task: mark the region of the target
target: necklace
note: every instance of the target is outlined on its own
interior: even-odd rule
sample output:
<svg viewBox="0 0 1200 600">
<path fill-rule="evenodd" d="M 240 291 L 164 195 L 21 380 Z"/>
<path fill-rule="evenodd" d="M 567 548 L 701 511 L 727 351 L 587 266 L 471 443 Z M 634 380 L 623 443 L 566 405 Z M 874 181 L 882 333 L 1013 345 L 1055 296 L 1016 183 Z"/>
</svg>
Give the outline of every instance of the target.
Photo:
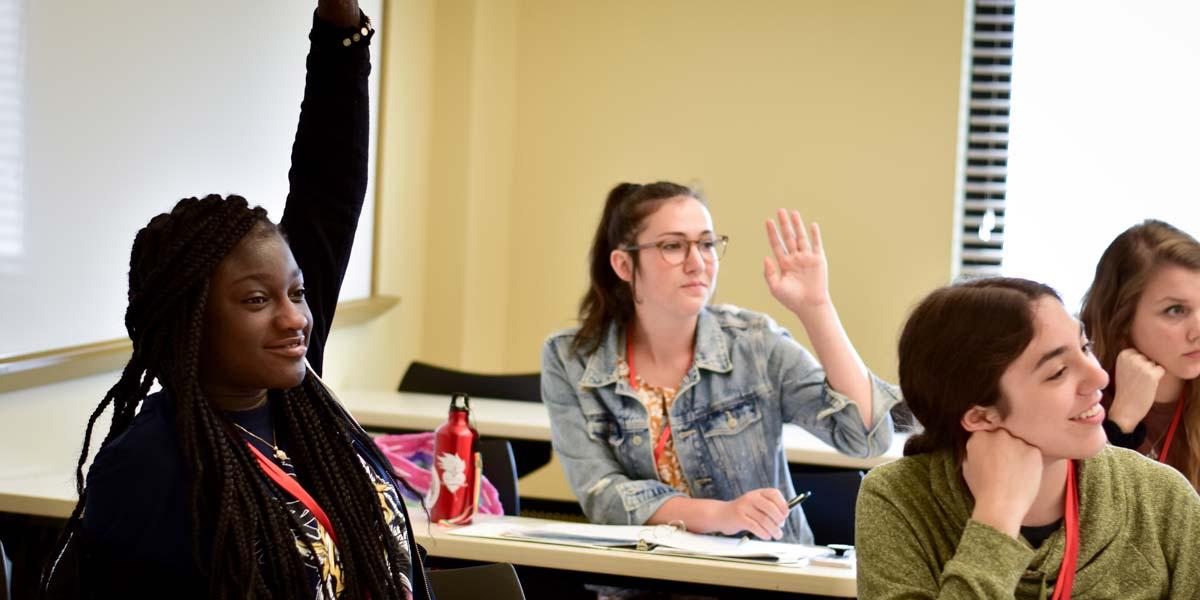
<svg viewBox="0 0 1200 600">
<path fill-rule="evenodd" d="M 289 458 L 284 451 L 277 446 L 273 441 L 268 441 L 252 432 L 234 421 L 233 425 L 247 434 L 269 446 L 273 449 L 274 455 L 278 460 L 283 461 L 289 460 Z M 272 427 L 272 439 L 276 438 Z"/>
</svg>

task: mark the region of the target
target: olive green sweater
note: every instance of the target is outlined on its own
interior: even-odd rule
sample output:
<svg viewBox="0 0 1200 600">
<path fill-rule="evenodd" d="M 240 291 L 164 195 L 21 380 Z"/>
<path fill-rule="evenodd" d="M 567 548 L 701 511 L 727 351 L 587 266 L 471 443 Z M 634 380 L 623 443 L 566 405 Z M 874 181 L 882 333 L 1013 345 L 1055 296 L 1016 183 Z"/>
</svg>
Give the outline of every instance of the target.
<svg viewBox="0 0 1200 600">
<path fill-rule="evenodd" d="M 1051 598 L 1062 558 L 1065 536 L 1062 526 L 1034 551 L 1024 538 L 1018 540 L 970 518 L 974 502 L 961 476 L 961 468 L 949 451 L 907 457 L 871 470 L 862 484 L 857 506 L 858 594 L 865 599 L 969 598 L 974 599 L 1020 598 L 1029 599 Z M 1072 599 L 1200 599 L 1200 498 L 1179 473 L 1128 450 L 1109 447 L 1079 466 L 1081 542 Z"/>
</svg>

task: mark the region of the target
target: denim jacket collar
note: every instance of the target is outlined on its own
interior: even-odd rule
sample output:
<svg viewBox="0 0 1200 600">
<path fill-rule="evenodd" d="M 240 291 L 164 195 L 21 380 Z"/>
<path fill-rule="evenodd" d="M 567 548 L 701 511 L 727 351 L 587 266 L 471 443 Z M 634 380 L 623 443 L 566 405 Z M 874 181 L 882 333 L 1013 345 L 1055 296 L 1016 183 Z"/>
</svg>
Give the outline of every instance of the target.
<svg viewBox="0 0 1200 600">
<path fill-rule="evenodd" d="M 699 380 L 697 369 L 702 368 L 714 372 L 729 373 L 732 369 L 732 362 L 726 339 L 717 317 L 707 307 L 699 314 L 693 364 L 683 382 L 685 388 Z M 599 349 L 590 356 L 584 373 L 579 383 L 579 387 L 602 387 L 618 382 L 618 391 L 628 384 L 628 370 L 620 360 L 625 350 L 624 328 L 614 323 L 609 326 L 605 339 Z"/>
</svg>

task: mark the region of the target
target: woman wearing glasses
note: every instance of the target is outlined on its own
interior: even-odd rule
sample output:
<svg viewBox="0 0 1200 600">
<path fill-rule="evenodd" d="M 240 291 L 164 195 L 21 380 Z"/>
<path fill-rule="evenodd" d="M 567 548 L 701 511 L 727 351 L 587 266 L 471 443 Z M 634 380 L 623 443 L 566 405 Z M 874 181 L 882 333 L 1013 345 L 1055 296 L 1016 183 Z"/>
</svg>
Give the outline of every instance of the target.
<svg viewBox="0 0 1200 600">
<path fill-rule="evenodd" d="M 893 387 L 871 376 L 846 336 L 828 293 L 825 258 L 817 225 L 806 230 L 799 214 L 783 211 L 765 226 L 773 257 L 764 260 L 764 275 L 773 297 L 802 320 L 820 363 L 767 316 L 727 305 L 709 305 L 727 238 L 716 233 L 707 207 L 691 189 L 670 182 L 619 185 L 609 193 L 590 253 L 590 287 L 580 305 L 580 326 L 549 336 L 542 354 L 542 394 L 551 416 L 553 444 L 586 515 L 594 522 L 614 524 L 682 523 L 691 531 L 731 534 L 746 530 L 761 538 L 812 543 L 812 535 L 801 511 L 789 514 L 785 499 L 795 496 L 781 440 L 782 423 L 795 422 L 844 453 L 856 456 L 878 455 L 890 447 L 892 428 L 888 410 L 899 401 Z"/>
</svg>

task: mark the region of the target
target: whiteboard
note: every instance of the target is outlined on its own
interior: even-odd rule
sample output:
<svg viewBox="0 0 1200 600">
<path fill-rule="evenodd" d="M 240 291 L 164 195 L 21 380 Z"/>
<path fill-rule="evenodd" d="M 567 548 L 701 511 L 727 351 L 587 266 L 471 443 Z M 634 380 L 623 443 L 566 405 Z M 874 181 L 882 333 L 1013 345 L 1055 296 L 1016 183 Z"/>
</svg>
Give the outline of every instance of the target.
<svg viewBox="0 0 1200 600">
<path fill-rule="evenodd" d="M 308 39 L 315 2 L 288 0 L 172 0 L 167 2 L 62 0 L 0 0 L 0 52 L 7 53 L 0 75 L 0 357 L 127 337 L 123 326 L 130 248 L 136 231 L 183 197 L 235 193 L 265 207 L 277 222 L 288 190 L 287 171 L 303 90 Z M 341 300 L 370 296 L 376 135 L 372 133 L 367 198 Z M 377 131 L 380 37 L 372 41 L 371 132 Z M 382 22 L 382 0 L 361 0 L 362 9 L 377 23 Z"/>
</svg>

